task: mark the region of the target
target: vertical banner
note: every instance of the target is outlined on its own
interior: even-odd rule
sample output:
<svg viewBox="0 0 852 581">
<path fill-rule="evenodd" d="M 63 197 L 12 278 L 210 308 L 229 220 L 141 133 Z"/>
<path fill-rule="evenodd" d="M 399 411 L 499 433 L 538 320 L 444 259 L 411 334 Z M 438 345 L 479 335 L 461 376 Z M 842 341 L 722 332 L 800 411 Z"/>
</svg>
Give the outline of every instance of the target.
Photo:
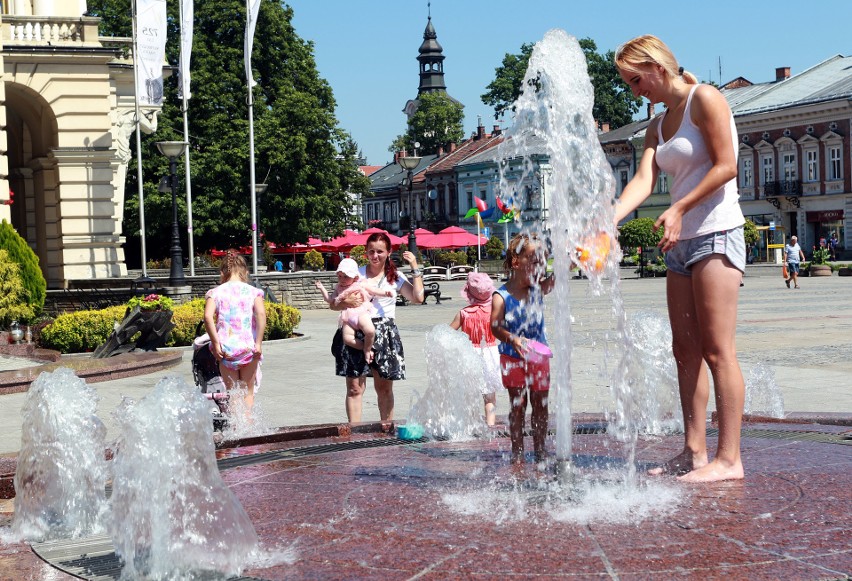
<svg viewBox="0 0 852 581">
<path fill-rule="evenodd" d="M 180 81 L 178 89 L 179 93 L 179 98 L 187 100 L 191 99 L 190 80 L 190 66 L 193 38 L 194 6 L 194 0 L 179 0 L 181 9 L 181 37 L 180 64 L 179 69 Z"/>
<path fill-rule="evenodd" d="M 261 0 L 246 0 L 247 12 L 247 16 L 244 43 L 244 55 L 246 77 L 249 90 L 257 84 L 253 78 L 251 60 L 253 44 L 253 39 Z"/>
<path fill-rule="evenodd" d="M 162 72 L 165 59 L 166 29 L 167 24 L 166 15 L 166 0 L 137 0 L 136 4 L 137 8 L 136 70 L 137 101 L 140 105 L 161 106 L 163 102 L 163 76 Z"/>
</svg>

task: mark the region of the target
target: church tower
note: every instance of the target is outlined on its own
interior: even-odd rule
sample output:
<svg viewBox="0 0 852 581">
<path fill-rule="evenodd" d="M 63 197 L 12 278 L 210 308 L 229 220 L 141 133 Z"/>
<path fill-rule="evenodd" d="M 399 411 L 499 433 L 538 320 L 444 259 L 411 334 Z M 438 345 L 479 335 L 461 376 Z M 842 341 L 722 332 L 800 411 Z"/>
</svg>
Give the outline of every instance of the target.
<svg viewBox="0 0 852 581">
<path fill-rule="evenodd" d="M 440 91 L 446 93 L 446 87 L 444 76 L 443 62 L 445 58 L 442 47 L 437 39 L 437 34 L 431 20 L 431 10 L 423 36 L 423 41 L 419 49 L 417 60 L 419 64 L 419 75 L 420 79 L 417 96 L 429 92 Z M 412 99 L 407 102 L 403 110 L 409 120 L 416 111 L 419 105 L 419 99 Z M 458 101 L 450 97 L 454 102 L 458 103 Z"/>
</svg>

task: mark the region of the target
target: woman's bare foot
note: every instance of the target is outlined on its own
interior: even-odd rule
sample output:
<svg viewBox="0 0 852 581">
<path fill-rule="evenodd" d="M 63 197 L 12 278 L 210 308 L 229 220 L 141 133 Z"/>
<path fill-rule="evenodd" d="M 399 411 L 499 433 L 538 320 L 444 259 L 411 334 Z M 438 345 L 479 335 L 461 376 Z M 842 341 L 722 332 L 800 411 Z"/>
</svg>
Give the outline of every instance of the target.
<svg viewBox="0 0 852 581">
<path fill-rule="evenodd" d="M 744 470 L 741 461 L 731 464 L 724 463 L 715 458 L 712 462 L 678 477 L 678 480 L 685 482 L 697 483 L 714 482 L 730 480 L 738 480 L 744 478 Z"/>
<path fill-rule="evenodd" d="M 674 475 L 678 476 L 683 475 L 707 465 L 707 458 L 706 454 L 693 454 L 691 451 L 685 450 L 661 466 L 650 469 L 647 473 L 652 476 L 661 475 Z"/>
</svg>

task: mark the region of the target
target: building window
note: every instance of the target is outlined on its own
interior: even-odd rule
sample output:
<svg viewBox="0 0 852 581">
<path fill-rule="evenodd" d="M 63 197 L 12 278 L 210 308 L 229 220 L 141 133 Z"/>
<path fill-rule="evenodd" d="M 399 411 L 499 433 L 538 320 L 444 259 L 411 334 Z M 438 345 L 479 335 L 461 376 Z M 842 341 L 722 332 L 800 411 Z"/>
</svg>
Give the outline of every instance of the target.
<svg viewBox="0 0 852 581">
<path fill-rule="evenodd" d="M 828 179 L 832 181 L 843 179 L 841 147 L 837 146 L 830 146 L 828 149 Z"/>
<path fill-rule="evenodd" d="M 765 185 L 775 181 L 774 174 L 774 165 L 772 156 L 766 156 L 761 159 L 762 165 L 762 184 Z"/>
<path fill-rule="evenodd" d="M 662 171 L 659 171 L 657 180 L 656 189 L 656 193 L 660 193 L 664 194 L 669 192 L 668 185 L 668 177 L 666 173 Z"/>
<path fill-rule="evenodd" d="M 818 151 L 815 149 L 805 151 L 806 159 L 806 182 L 815 182 L 819 180 L 818 161 Z"/>
<path fill-rule="evenodd" d="M 783 153 L 782 158 L 782 166 L 785 182 L 797 181 L 797 162 L 795 153 L 787 153 Z"/>
<path fill-rule="evenodd" d="M 467 208 L 469 209 L 473 207 L 474 207 L 472 190 L 467 190 L 466 195 L 467 193 Z"/>
<path fill-rule="evenodd" d="M 629 174 L 627 169 L 623 169 L 619 171 L 620 183 L 620 188 L 619 193 L 623 192 L 629 180 L 628 178 Z"/>
<path fill-rule="evenodd" d="M 750 158 L 744 158 L 741 160 L 740 179 L 740 183 L 741 187 L 751 187 L 754 185 L 753 166 L 753 160 Z"/>
</svg>

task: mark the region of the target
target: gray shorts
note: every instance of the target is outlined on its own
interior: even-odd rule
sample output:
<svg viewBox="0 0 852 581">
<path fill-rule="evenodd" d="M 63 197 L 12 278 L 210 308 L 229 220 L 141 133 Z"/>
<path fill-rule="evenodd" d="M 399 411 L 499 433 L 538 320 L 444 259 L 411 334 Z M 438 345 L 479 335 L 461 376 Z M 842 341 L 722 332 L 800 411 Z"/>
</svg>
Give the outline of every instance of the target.
<svg viewBox="0 0 852 581">
<path fill-rule="evenodd" d="M 731 230 L 716 232 L 690 239 L 680 241 L 666 255 L 665 260 L 667 268 L 673 272 L 686 276 L 691 276 L 691 266 L 715 254 L 721 254 L 727 257 L 733 266 L 744 273 L 746 260 L 745 244 L 743 226 Z"/>
</svg>

